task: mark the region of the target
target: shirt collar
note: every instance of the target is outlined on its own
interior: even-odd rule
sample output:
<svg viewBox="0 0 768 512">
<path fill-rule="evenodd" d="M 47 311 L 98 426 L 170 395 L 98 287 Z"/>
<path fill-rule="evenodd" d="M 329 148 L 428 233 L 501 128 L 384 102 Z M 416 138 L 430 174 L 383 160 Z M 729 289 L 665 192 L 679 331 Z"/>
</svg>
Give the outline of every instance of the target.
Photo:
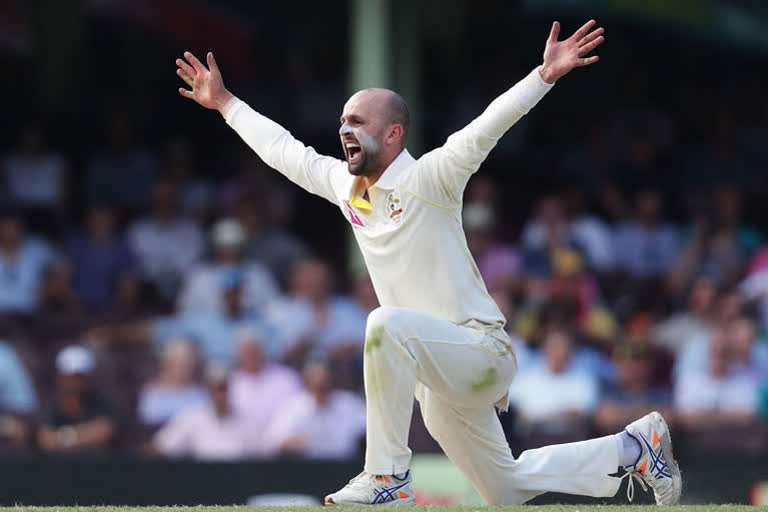
<svg viewBox="0 0 768 512">
<path fill-rule="evenodd" d="M 373 186 L 382 189 L 392 189 L 396 186 L 397 179 L 404 169 L 411 165 L 415 160 L 406 149 L 403 149 L 399 155 L 394 159 Z"/>
<path fill-rule="evenodd" d="M 403 171 L 415 161 L 415 160 L 406 149 L 403 149 L 399 155 L 394 159 L 371 188 L 375 187 L 384 190 L 390 190 L 394 189 L 398 178 Z M 370 210 L 371 206 L 369 202 L 362 199 L 358 194 L 362 195 L 361 184 L 361 177 L 358 176 L 353 180 L 349 196 L 349 203 L 356 207 L 366 210 Z"/>
</svg>

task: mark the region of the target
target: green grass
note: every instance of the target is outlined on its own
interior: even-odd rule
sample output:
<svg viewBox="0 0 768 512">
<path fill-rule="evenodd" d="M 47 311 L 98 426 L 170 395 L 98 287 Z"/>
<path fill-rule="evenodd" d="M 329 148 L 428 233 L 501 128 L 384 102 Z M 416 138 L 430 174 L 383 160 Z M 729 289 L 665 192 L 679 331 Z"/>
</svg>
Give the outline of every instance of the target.
<svg viewBox="0 0 768 512">
<path fill-rule="evenodd" d="M 491 507 L 469 506 L 419 506 L 407 508 L 407 512 L 652 512 L 756 512 L 760 508 L 743 505 L 687 505 L 667 507 L 632 505 L 547 505 L 537 506 L 528 505 L 524 506 L 501 506 Z M 88 507 L 18 507 L 0 507 L 0 512 L 54 512 L 59 510 L 67 512 L 229 512 L 285 512 L 295 509 L 304 512 L 340 512 L 346 510 L 360 510 L 360 507 L 342 507 L 324 508 L 319 506 L 307 507 L 247 507 L 243 506 L 193 507 L 130 507 L 110 506 Z"/>
</svg>

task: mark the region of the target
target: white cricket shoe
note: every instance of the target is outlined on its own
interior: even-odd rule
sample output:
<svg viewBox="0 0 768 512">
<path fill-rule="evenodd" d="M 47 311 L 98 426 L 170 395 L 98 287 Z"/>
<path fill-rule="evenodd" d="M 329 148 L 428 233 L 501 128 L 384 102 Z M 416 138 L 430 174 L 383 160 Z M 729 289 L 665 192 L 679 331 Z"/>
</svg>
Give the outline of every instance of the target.
<svg viewBox="0 0 768 512">
<path fill-rule="evenodd" d="M 682 477 L 677 463 L 673 457 L 670 432 L 666 423 L 660 413 L 654 411 L 628 425 L 624 430 L 640 444 L 641 452 L 636 462 L 631 466 L 624 467 L 627 472 L 622 478 L 628 477 L 627 498 L 632 501 L 634 494 L 633 478 L 637 480 L 646 492 L 646 484 L 652 488 L 657 505 L 676 505 L 680 499 L 682 488 Z"/>
<path fill-rule="evenodd" d="M 325 497 L 324 505 L 372 505 L 401 506 L 414 505 L 414 492 L 412 487 L 411 474 L 409 470 L 402 479 L 389 475 L 374 475 L 363 472 L 354 478 L 342 489 Z"/>
</svg>

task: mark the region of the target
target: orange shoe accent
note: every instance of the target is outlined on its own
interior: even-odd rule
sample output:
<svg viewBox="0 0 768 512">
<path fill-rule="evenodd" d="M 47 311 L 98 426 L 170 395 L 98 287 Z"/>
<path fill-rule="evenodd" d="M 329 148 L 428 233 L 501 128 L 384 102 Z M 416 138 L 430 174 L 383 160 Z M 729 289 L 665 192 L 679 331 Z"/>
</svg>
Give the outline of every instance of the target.
<svg viewBox="0 0 768 512">
<path fill-rule="evenodd" d="M 645 470 L 648 460 L 647 462 L 647 458 L 637 469 L 638 472 L 643 475 L 645 474 Z"/>
<path fill-rule="evenodd" d="M 407 494 L 401 491 L 398 492 L 400 498 L 405 499 L 409 497 Z"/>
<path fill-rule="evenodd" d="M 657 434 L 656 431 L 653 431 L 652 443 L 652 447 L 656 448 L 655 447 L 659 444 L 659 439 Z"/>
<path fill-rule="evenodd" d="M 381 481 L 383 480 L 384 481 L 388 484 L 392 482 L 390 480 L 387 476 L 381 475 L 377 476 L 376 475 L 376 480 Z"/>
</svg>

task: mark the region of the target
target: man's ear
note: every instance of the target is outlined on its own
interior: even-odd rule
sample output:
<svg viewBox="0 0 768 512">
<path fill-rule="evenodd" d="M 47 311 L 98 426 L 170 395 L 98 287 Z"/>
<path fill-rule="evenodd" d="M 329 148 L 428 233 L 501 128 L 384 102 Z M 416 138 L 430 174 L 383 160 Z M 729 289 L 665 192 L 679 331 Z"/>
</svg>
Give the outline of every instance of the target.
<svg viewBox="0 0 768 512">
<path fill-rule="evenodd" d="M 386 138 L 386 143 L 399 143 L 402 139 L 403 134 L 403 130 L 402 126 L 398 124 L 391 125 L 391 127 Z"/>
</svg>

